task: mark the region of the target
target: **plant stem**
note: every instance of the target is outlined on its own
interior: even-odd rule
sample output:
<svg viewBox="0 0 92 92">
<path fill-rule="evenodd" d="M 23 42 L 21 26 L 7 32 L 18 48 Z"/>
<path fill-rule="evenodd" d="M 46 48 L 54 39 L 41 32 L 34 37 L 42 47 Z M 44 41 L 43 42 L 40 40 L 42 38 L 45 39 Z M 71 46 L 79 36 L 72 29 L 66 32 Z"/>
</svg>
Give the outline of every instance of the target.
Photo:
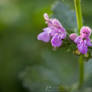
<svg viewBox="0 0 92 92">
<path fill-rule="evenodd" d="M 81 5 L 81 1 L 79 0 L 74 0 L 75 7 L 76 13 L 77 22 L 78 28 L 78 33 L 80 33 L 80 30 L 83 25 L 82 16 Z M 79 58 L 80 74 L 79 83 L 79 88 L 81 88 L 83 84 L 84 80 L 84 63 L 83 56 L 82 54 Z"/>
<path fill-rule="evenodd" d="M 84 64 L 83 55 L 81 55 L 79 59 L 79 61 L 80 73 L 79 86 L 79 88 L 81 88 L 83 84 L 84 80 Z"/>
<path fill-rule="evenodd" d="M 79 33 L 80 31 L 80 30 L 83 25 L 82 17 L 81 4 L 81 0 L 74 0 L 75 7 L 76 13 L 77 22 L 78 28 Z"/>
</svg>

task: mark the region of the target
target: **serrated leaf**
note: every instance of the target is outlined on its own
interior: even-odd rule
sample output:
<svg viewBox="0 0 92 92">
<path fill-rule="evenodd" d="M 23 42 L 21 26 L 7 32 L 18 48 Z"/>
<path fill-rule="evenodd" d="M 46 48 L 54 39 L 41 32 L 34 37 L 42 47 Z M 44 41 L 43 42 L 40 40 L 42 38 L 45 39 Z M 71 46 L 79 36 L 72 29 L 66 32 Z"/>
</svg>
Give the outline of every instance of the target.
<svg viewBox="0 0 92 92">
<path fill-rule="evenodd" d="M 74 33 L 74 30 L 78 29 L 77 28 L 76 15 L 74 11 L 70 9 L 68 5 L 66 5 L 62 2 L 56 2 L 53 6 L 52 10 L 53 12 L 53 16 L 58 19 L 59 19 L 62 24 L 68 31 L 70 33 L 69 31 L 73 31 Z"/>
</svg>

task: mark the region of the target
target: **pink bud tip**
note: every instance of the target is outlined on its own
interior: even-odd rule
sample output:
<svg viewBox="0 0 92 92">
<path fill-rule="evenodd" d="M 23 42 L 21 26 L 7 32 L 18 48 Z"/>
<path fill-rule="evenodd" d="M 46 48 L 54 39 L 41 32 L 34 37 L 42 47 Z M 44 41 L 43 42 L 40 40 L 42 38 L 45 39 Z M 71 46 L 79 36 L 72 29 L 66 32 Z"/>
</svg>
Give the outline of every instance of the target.
<svg viewBox="0 0 92 92">
<path fill-rule="evenodd" d="M 47 22 L 49 19 L 49 17 L 47 13 L 44 13 L 44 18 Z"/>
<path fill-rule="evenodd" d="M 76 39 L 77 35 L 76 33 L 72 33 L 69 37 L 70 37 L 70 39 L 74 41 Z"/>
</svg>

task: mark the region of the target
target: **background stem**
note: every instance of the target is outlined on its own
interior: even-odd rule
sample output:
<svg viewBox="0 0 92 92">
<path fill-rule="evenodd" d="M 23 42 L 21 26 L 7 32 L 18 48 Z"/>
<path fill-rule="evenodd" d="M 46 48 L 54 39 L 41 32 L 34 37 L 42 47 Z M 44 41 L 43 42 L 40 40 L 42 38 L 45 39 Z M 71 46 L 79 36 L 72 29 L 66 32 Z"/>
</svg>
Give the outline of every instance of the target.
<svg viewBox="0 0 92 92">
<path fill-rule="evenodd" d="M 79 88 L 81 88 L 83 84 L 84 80 L 84 66 L 83 55 L 81 55 L 79 59 L 80 72 L 80 76 L 79 83 Z"/>
<path fill-rule="evenodd" d="M 80 33 L 80 30 L 83 25 L 82 16 L 81 3 L 81 1 L 79 0 L 74 0 L 75 7 L 76 13 L 77 22 L 78 28 L 78 33 Z M 79 58 L 79 62 L 80 70 L 80 74 L 79 78 L 80 76 L 79 81 L 79 88 L 81 88 L 83 84 L 84 80 L 84 65 L 83 56 L 82 54 Z"/>
<path fill-rule="evenodd" d="M 83 25 L 82 17 L 81 6 L 81 0 L 74 0 L 75 7 L 76 13 L 77 22 L 78 28 L 79 33 L 80 31 L 80 30 Z"/>
</svg>

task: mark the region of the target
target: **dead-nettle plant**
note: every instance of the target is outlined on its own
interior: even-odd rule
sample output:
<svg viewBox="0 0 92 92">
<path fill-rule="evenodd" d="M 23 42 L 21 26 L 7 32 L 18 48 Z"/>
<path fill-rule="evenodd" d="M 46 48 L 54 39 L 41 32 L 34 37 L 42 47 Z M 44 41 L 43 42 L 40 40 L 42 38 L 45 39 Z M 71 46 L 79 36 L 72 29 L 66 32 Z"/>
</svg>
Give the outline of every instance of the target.
<svg viewBox="0 0 92 92">
<path fill-rule="evenodd" d="M 79 58 L 80 74 L 79 84 L 78 87 L 80 88 L 82 87 L 84 80 L 84 58 L 89 56 L 91 47 L 92 47 L 91 38 L 90 40 L 91 33 L 92 31 L 90 27 L 88 26 L 83 25 L 82 13 L 81 6 L 81 1 L 79 0 L 74 0 L 75 7 L 75 11 L 76 12 L 72 11 L 66 13 L 71 15 L 72 16 L 68 18 L 68 15 L 65 16 L 60 15 L 61 10 L 62 12 L 64 13 L 64 9 L 63 12 L 62 10 L 63 9 L 59 10 L 56 11 L 53 7 L 53 17 L 55 18 L 49 18 L 48 14 L 46 13 L 44 13 L 44 16 L 45 22 L 48 26 L 42 30 L 44 31 L 40 33 L 37 37 L 37 39 L 47 43 L 48 42 L 50 41 L 52 46 L 52 47 L 56 48 L 58 47 L 62 47 L 64 42 L 65 42 L 65 41 L 69 43 L 70 40 L 70 45 L 73 44 L 75 44 L 75 48 L 73 49 L 73 53 L 76 47 L 78 54 L 79 52 Z M 62 23 L 64 16 L 65 18 L 66 20 Z M 75 29 L 78 29 L 77 30 L 75 34 Z M 74 17 L 76 17 L 76 20 L 74 20 Z M 64 5 L 62 4 L 61 4 L 62 6 Z M 57 8 L 59 8 L 58 5 Z M 76 27 L 77 24 L 77 28 Z M 60 14 L 57 14 L 58 13 Z M 68 47 L 69 49 L 69 46 Z"/>
</svg>

